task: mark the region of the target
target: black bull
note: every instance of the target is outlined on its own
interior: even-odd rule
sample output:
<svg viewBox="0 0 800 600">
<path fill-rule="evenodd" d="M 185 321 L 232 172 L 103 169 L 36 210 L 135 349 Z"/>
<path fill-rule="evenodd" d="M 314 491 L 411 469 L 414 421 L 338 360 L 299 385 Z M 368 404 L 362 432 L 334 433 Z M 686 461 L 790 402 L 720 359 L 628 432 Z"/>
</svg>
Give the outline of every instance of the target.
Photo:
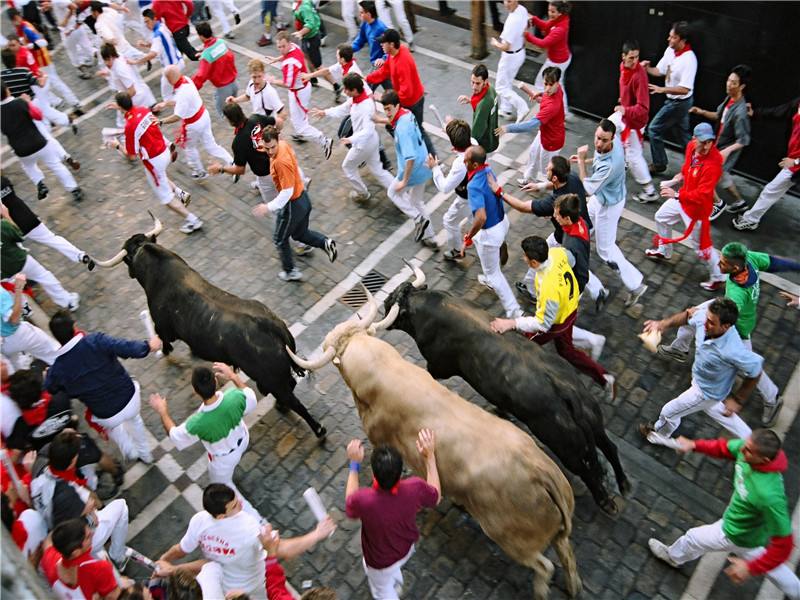
<svg viewBox="0 0 800 600">
<path fill-rule="evenodd" d="M 580 477 L 588 487 L 596 503 L 607 512 L 614 514 L 619 510 L 603 485 L 603 470 L 597 455 L 598 447 L 612 466 L 620 491 L 626 494 L 631 489 L 619 460 L 617 449 L 605 433 L 602 412 L 575 370 L 563 359 L 516 333 L 498 335 L 489 329 L 490 315 L 473 304 L 444 292 L 415 288 L 406 281 L 384 301 L 387 312 L 396 302 L 400 309 L 397 319 L 389 328 L 405 331 L 414 339 L 427 364 L 427 369 L 435 379 L 444 379 L 458 375 L 493 405 L 512 414 L 529 428 L 532 433 L 555 454 L 565 467 Z"/>
<path fill-rule="evenodd" d="M 137 233 L 125 242 L 123 261 L 127 264 L 130 277 L 135 278 L 144 290 L 157 335 L 162 339 L 164 355 L 172 351 L 172 341 L 181 340 L 189 346 L 193 355 L 203 360 L 223 362 L 243 371 L 254 381 L 262 394 L 273 394 L 278 410 L 290 409 L 304 419 L 318 438 L 326 436 L 326 429 L 315 420 L 293 392 L 296 382 L 291 371 L 302 377 L 306 372 L 291 360 L 284 347 L 295 349 L 295 341 L 286 324 L 261 302 L 237 297 L 211 284 L 193 269 L 177 254 L 157 244 L 155 237 Z"/>
</svg>

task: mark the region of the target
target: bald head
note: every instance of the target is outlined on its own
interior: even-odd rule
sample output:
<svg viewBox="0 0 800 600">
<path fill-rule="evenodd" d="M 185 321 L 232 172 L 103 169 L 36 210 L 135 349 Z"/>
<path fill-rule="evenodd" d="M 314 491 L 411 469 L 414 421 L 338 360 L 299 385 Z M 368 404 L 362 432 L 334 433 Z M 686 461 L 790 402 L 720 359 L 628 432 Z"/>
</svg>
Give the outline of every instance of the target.
<svg viewBox="0 0 800 600">
<path fill-rule="evenodd" d="M 183 76 L 178 66 L 173 65 L 166 67 L 164 72 L 166 79 L 173 85 Z"/>
<path fill-rule="evenodd" d="M 464 152 L 464 163 L 471 169 L 486 163 L 486 151 L 480 146 L 471 146 Z"/>
</svg>

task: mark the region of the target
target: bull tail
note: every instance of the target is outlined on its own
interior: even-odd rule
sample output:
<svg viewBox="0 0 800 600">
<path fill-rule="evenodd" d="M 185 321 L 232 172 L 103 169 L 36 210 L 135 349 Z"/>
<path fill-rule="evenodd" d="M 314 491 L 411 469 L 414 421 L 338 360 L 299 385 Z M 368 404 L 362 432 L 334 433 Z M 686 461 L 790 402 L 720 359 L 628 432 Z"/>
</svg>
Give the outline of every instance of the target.
<svg viewBox="0 0 800 600">
<path fill-rule="evenodd" d="M 569 596 L 575 598 L 582 589 L 582 582 L 577 567 L 574 551 L 571 544 L 570 538 L 572 530 L 572 515 L 574 507 L 574 502 L 570 505 L 567 495 L 563 493 L 562 487 L 554 474 L 550 474 L 544 488 L 561 513 L 562 529 L 554 537 L 552 544 L 558 556 L 565 574 L 566 583 Z"/>
<path fill-rule="evenodd" d="M 549 473 L 544 484 L 546 492 L 561 514 L 562 531 L 558 534 L 570 538 L 572 529 L 572 515 L 574 508 L 574 502 L 570 505 L 564 492 L 564 487 L 568 488 L 571 494 L 571 489 L 568 483 L 565 482 L 559 482 L 556 474 Z M 563 478 L 563 474 L 559 471 L 555 472 Z M 560 483 L 564 483 L 567 485 L 560 485 Z"/>
<path fill-rule="evenodd" d="M 290 367 L 292 372 L 296 378 L 305 378 L 308 373 L 308 371 L 298 365 L 290 358 Z"/>
</svg>

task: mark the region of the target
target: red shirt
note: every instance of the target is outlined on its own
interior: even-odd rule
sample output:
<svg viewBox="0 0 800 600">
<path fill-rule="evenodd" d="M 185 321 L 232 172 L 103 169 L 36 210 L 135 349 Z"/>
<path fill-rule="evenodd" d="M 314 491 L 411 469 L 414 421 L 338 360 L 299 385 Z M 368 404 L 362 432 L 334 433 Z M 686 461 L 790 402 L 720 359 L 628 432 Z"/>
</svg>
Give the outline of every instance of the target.
<svg viewBox="0 0 800 600">
<path fill-rule="evenodd" d="M 96 559 L 88 552 L 70 562 L 73 566 L 77 566 L 77 586 L 82 592 L 85 598 L 90 599 L 96 594 L 102 597 L 107 595 L 117 588 L 117 584 L 111 563 L 107 561 Z M 67 587 L 72 590 L 76 590 L 58 579 L 58 565 L 62 560 L 62 555 L 51 545 L 44 551 L 40 565 L 51 587 L 58 585 Z"/>
<path fill-rule="evenodd" d="M 41 77 L 41 72 L 38 64 L 32 52 L 26 46 L 21 46 L 16 56 L 16 66 L 27 68 L 37 77 Z"/>
<path fill-rule="evenodd" d="M 638 131 L 646 126 L 649 114 L 649 93 L 647 72 L 643 66 L 637 63 L 636 67 L 632 69 L 626 69 L 620 64 L 619 96 L 620 104 L 625 107 L 625 112 L 622 118 L 625 128 L 621 134 L 624 142 L 631 129 Z"/>
<path fill-rule="evenodd" d="M 189 24 L 189 18 L 193 12 L 193 4 L 191 0 L 153 0 L 152 9 L 156 17 L 166 24 L 167 28 L 173 33 L 181 29 Z"/>
<path fill-rule="evenodd" d="M 714 145 L 706 156 L 695 156 L 694 152 L 697 142 L 693 140 L 686 146 L 685 161 L 681 171 L 684 178 L 683 186 L 679 189 L 679 201 L 681 206 L 691 219 L 706 219 L 710 215 L 714 200 L 714 189 L 722 173 L 722 156 Z"/>
<path fill-rule="evenodd" d="M 565 114 L 563 98 L 563 88 L 560 84 L 558 89 L 553 95 L 542 94 L 540 101 L 540 108 L 536 116 L 541 123 L 540 130 L 542 147 L 548 152 L 558 151 L 563 148 L 565 141 Z"/>
<path fill-rule="evenodd" d="M 562 15 L 554 20 L 544 20 L 534 16 L 531 17 L 532 23 L 544 33 L 544 38 L 539 38 L 528 32 L 525 33 L 525 39 L 532 44 L 547 50 L 547 58 L 554 63 L 564 63 L 570 58 L 571 54 L 568 45 L 568 39 L 570 20 L 569 15 Z"/>
<path fill-rule="evenodd" d="M 800 158 L 800 113 L 796 113 L 793 118 L 793 126 L 788 146 L 787 155 L 790 158 Z M 790 171 L 794 173 L 798 172 L 800 169 L 800 165 L 790 167 Z"/>
<path fill-rule="evenodd" d="M 368 566 L 378 569 L 386 568 L 404 557 L 420 536 L 416 524 L 416 514 L 422 507 L 435 507 L 439 497 L 436 489 L 420 478 L 415 476 L 398 481 L 396 492 L 372 488 L 361 488 L 346 499 L 346 513 L 349 518 L 360 519 L 362 523 L 361 540 L 364 559 Z"/>
<path fill-rule="evenodd" d="M 300 79 L 300 74 L 308 72 L 306 67 L 305 58 L 301 48 L 292 43 L 291 49 L 288 53 L 282 56 L 281 68 L 283 79 L 283 83 L 288 86 L 290 90 L 298 90 L 304 88 L 307 84 Z"/>
<path fill-rule="evenodd" d="M 155 117 L 147 107 L 135 106 L 125 114 L 125 148 L 128 155 L 138 155 L 144 159 L 154 158 L 166 150 L 166 142 Z"/>
<path fill-rule="evenodd" d="M 234 53 L 224 45 L 225 52 L 210 63 L 206 58 L 207 54 L 206 49 L 218 42 L 218 39 L 213 37 L 204 42 L 204 50 L 200 55 L 198 70 L 192 79 L 198 90 L 201 89 L 206 80 L 210 81 L 215 88 L 223 87 L 235 81 L 238 73 L 236 67 Z"/>
<path fill-rule="evenodd" d="M 395 56 L 388 55 L 386 60 L 380 68 L 367 75 L 366 82 L 373 84 L 377 84 L 389 78 L 399 97 L 401 105 L 409 108 L 421 99 L 425 91 L 419 76 L 415 62 L 407 46 L 402 45 Z"/>
</svg>

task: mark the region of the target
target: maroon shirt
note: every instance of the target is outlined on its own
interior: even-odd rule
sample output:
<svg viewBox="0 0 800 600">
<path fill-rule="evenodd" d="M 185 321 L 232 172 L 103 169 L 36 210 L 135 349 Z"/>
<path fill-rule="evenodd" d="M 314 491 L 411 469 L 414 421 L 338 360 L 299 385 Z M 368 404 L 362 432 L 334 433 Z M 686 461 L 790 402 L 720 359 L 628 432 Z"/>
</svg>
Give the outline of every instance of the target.
<svg viewBox="0 0 800 600">
<path fill-rule="evenodd" d="M 361 542 L 364 559 L 369 568 L 382 569 L 390 566 L 406 556 L 419 537 L 419 533 L 416 524 L 416 514 L 422 507 L 434 507 L 439 499 L 437 490 L 419 477 L 412 477 L 398 481 L 397 494 L 378 488 L 361 488 L 346 499 L 346 513 L 348 517 L 362 520 Z"/>
</svg>

